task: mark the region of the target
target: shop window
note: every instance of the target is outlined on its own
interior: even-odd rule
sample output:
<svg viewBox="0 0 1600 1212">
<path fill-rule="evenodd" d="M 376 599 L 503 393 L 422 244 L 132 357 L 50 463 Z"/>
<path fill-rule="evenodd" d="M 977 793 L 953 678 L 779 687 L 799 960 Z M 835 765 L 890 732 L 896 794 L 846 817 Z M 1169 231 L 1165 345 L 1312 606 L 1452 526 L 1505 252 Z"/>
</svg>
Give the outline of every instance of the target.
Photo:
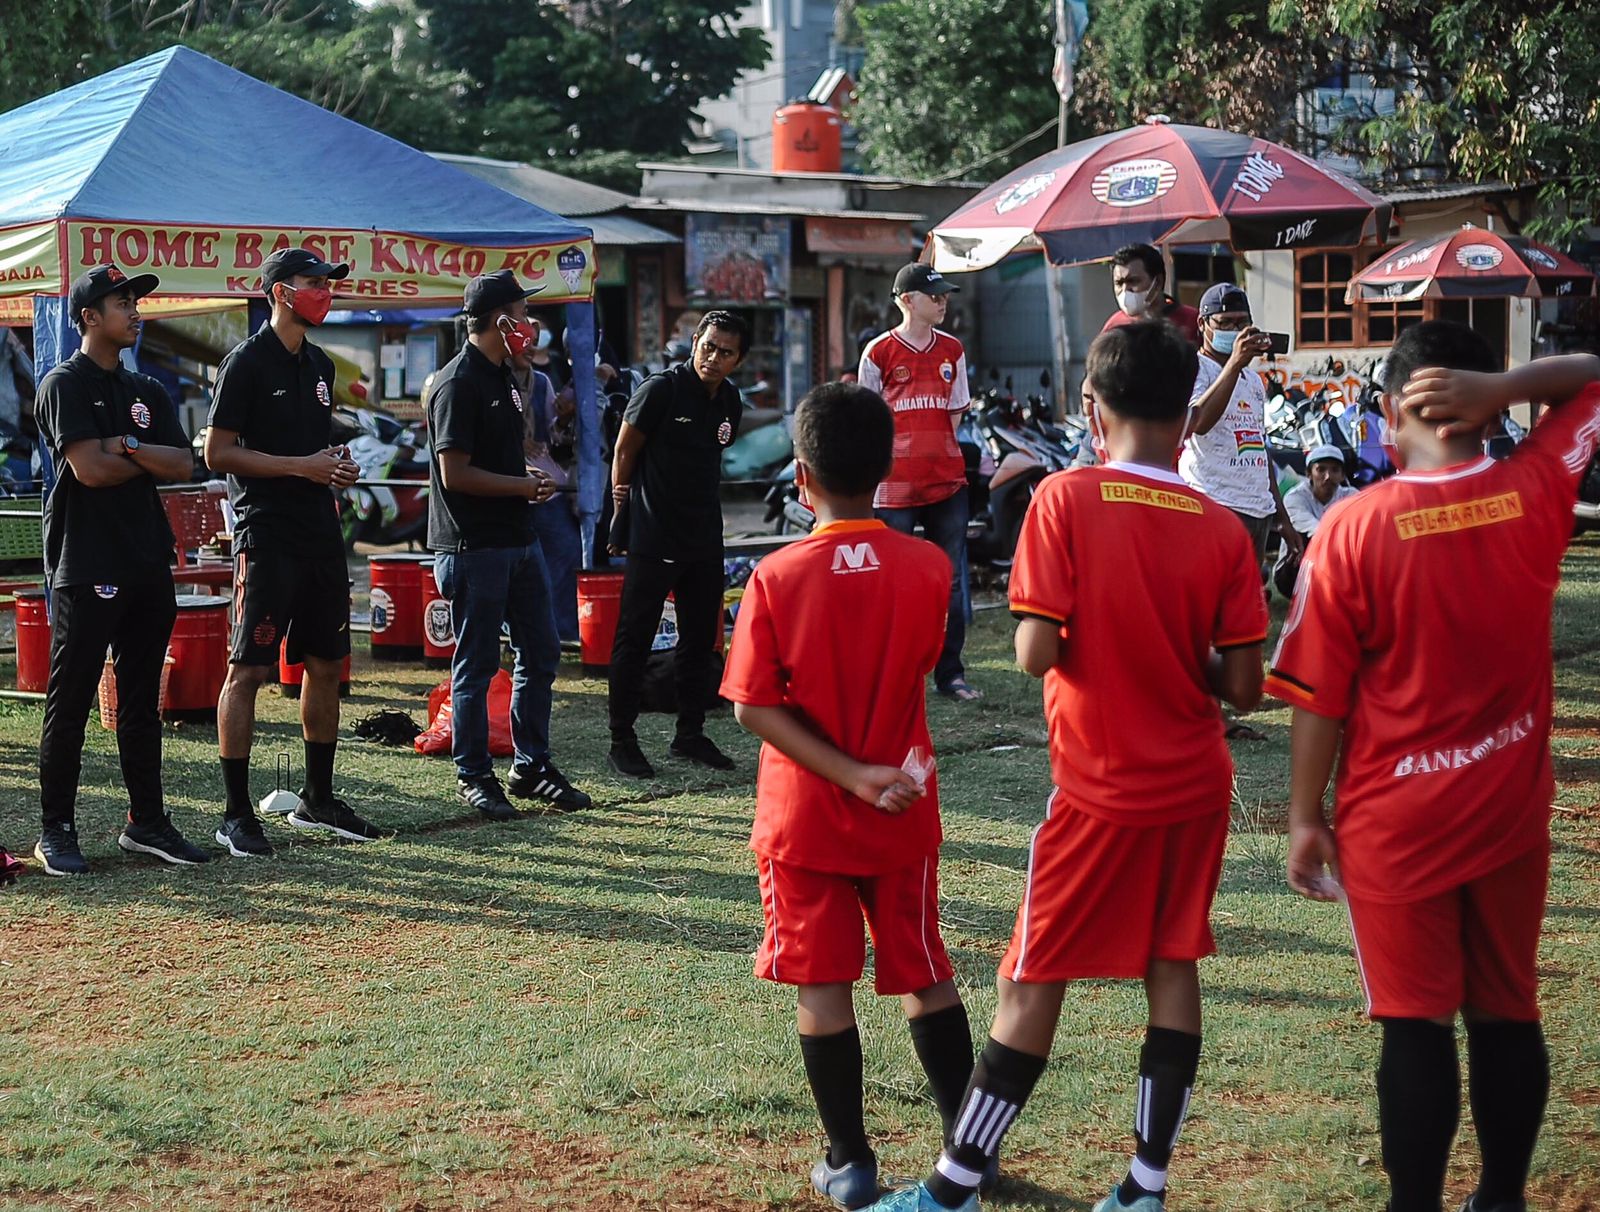
<svg viewBox="0 0 1600 1212">
<path fill-rule="evenodd" d="M 1209 286 L 1221 282 L 1239 282 L 1237 267 L 1232 253 L 1224 251 L 1175 251 L 1171 254 L 1172 280 L 1168 285 L 1168 293 L 1182 303 L 1192 306 L 1198 305 L 1200 297 Z"/>
<path fill-rule="evenodd" d="M 1345 290 L 1356 269 L 1355 257 L 1349 252 L 1300 253 L 1297 263 L 1297 346 L 1352 346 L 1357 344 L 1355 309 L 1345 301 Z"/>
</svg>

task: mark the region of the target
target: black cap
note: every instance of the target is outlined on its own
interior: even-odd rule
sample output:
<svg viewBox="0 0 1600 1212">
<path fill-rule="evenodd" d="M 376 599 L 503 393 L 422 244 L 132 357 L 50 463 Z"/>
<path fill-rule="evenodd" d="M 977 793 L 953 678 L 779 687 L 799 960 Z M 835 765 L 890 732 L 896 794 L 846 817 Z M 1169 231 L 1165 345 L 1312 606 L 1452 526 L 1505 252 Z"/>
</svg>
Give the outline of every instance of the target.
<svg viewBox="0 0 1600 1212">
<path fill-rule="evenodd" d="M 105 296 L 123 289 L 131 289 L 136 299 L 146 297 L 158 287 L 159 279 L 154 274 L 142 274 L 130 278 L 114 265 L 103 265 L 90 270 L 76 279 L 71 286 L 69 304 L 72 319 L 76 321 L 83 309 L 92 305 Z"/>
<path fill-rule="evenodd" d="M 1203 318 L 1222 313 L 1241 312 L 1247 315 L 1251 313 L 1249 298 L 1243 289 L 1233 283 L 1218 283 L 1208 288 L 1203 294 L 1198 307 L 1198 316 Z"/>
<path fill-rule="evenodd" d="M 463 299 L 463 313 L 473 317 L 483 316 L 521 299 L 529 298 L 543 290 L 542 286 L 527 288 L 520 283 L 511 269 L 505 269 L 473 278 L 466 286 Z"/>
<path fill-rule="evenodd" d="M 955 292 L 960 289 L 928 264 L 917 262 L 904 265 L 897 273 L 893 285 L 893 294 L 897 296 L 909 292 L 918 292 L 930 295 L 941 295 Z"/>
<path fill-rule="evenodd" d="M 288 280 L 297 275 L 328 278 L 334 280 L 341 280 L 347 277 L 350 271 L 349 264 L 326 262 L 305 248 L 287 248 L 274 253 L 265 260 L 262 269 L 262 290 L 270 299 L 272 288 L 276 283 Z"/>
</svg>

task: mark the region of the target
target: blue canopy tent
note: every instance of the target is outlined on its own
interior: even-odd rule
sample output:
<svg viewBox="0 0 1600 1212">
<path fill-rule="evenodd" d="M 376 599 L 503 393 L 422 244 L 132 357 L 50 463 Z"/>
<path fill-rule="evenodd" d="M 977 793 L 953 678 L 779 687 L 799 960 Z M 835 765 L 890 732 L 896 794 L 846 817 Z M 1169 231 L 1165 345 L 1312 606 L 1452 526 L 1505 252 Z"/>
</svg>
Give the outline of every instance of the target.
<svg viewBox="0 0 1600 1212">
<path fill-rule="evenodd" d="M 382 135 L 182 47 L 173 47 L 0 116 L 0 299 L 32 297 L 37 372 L 41 376 L 76 349 L 77 336 L 63 298 L 77 274 L 111 260 L 128 273 L 156 272 L 162 285 L 145 310 L 157 316 L 165 305 L 191 309 L 205 299 L 261 300 L 259 266 L 274 249 L 298 244 L 353 266 L 349 279 L 336 285 L 336 305 L 369 309 L 458 307 L 466 280 L 480 273 L 511 267 L 528 287 L 540 286 L 539 302 L 566 304 L 568 346 L 580 401 L 594 399 L 594 258 L 592 231 Z M 592 410 L 578 410 L 578 490 L 586 565 L 593 562 L 592 539 L 605 494 L 598 421 Z"/>
</svg>

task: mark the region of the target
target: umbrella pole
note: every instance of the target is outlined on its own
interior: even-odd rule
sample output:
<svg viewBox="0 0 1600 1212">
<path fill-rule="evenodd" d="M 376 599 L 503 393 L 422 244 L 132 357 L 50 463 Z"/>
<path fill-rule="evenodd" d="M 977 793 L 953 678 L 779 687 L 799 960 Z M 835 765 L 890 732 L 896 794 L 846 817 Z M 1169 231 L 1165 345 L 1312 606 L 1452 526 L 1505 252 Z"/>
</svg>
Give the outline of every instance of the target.
<svg viewBox="0 0 1600 1212">
<path fill-rule="evenodd" d="M 1067 327 L 1067 312 L 1062 277 L 1064 270 L 1050 263 L 1049 254 L 1044 252 L 1044 264 L 1046 277 L 1048 322 L 1051 330 L 1052 370 L 1051 395 L 1051 416 L 1058 419 L 1067 413 L 1078 411 L 1075 404 L 1080 394 L 1070 390 L 1068 378 L 1071 350 Z M 1057 150 L 1066 143 L 1069 94 L 1058 88 Z M 1070 31 L 1066 26 L 1065 4 L 1056 4 L 1058 22 L 1057 41 L 1062 48 L 1068 45 Z"/>
</svg>

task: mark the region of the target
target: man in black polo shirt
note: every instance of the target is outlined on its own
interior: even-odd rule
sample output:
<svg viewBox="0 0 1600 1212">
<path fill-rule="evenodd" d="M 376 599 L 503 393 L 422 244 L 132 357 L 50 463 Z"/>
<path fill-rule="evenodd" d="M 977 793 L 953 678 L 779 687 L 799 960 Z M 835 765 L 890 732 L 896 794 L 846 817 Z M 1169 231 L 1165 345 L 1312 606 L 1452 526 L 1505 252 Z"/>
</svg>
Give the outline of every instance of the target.
<svg viewBox="0 0 1600 1212">
<path fill-rule="evenodd" d="M 671 754 L 720 770 L 734 765 L 703 732 L 713 650 L 722 621 L 724 583 L 723 524 L 720 499 L 721 453 L 738 433 L 742 410 L 739 394 L 727 379 L 743 360 L 750 338 L 744 321 L 726 310 L 706 312 L 695 333 L 690 360 L 648 378 L 629 401 L 615 446 L 612 473 L 615 513 L 610 546 L 614 553 L 627 552 L 619 618 L 609 670 L 610 767 L 623 775 L 648 779 L 655 774 L 634 733 L 644 671 L 668 592 L 674 595 L 678 634 L 674 670 L 679 710 Z"/>
<path fill-rule="evenodd" d="M 528 351 L 538 339 L 526 313 L 527 291 L 508 269 L 472 279 L 463 296 L 469 336 L 460 353 L 439 371 L 427 401 L 431 449 L 428 544 L 437 553 L 435 573 L 440 592 L 450 601 L 456 645 L 452 661 L 452 749 L 461 800 L 492 821 L 518 818 L 505 793 L 539 801 L 557 812 L 589 807 L 590 797 L 572 787 L 550 759 L 549 730 L 554 680 L 560 653 L 548 574 L 534 528 L 531 503 L 548 502 L 555 488 L 550 476 L 527 467 L 524 458 L 525 410 L 531 406 L 512 380 L 510 357 Z M 508 628 L 514 655 L 511 725 L 514 753 L 512 772 L 504 789 L 494 774 L 489 748 L 487 689 L 500 666 L 501 627 Z"/>
<path fill-rule="evenodd" d="M 90 271 L 73 282 L 69 305 L 82 340 L 82 349 L 50 372 L 37 389 L 38 427 L 60 473 L 44 507 L 46 575 L 51 589 L 52 636 L 45 714 L 40 746 L 41 836 L 34 853 L 50 875 L 87 874 L 77 837 L 75 811 L 86 721 L 109 647 L 113 655 L 117 695 L 117 743 L 130 808 L 119 847 L 177 864 L 202 863 L 210 857 L 180 835 L 164 809 L 161 772 L 160 675 L 176 612 L 170 567 L 174 538 L 155 485 L 189 478 L 193 457 L 170 400 L 160 383 L 122 368 L 118 353 L 136 344 L 140 328 L 137 300 L 158 286 L 153 274 L 129 278 L 109 264 Z"/>
<path fill-rule="evenodd" d="M 271 319 L 227 355 L 218 371 L 205 446 L 206 461 L 213 471 L 227 473 L 236 519 L 234 538 L 235 582 L 230 666 L 218 703 L 219 748 L 226 798 L 224 819 L 215 836 L 236 857 L 263 857 L 272 854 L 249 795 L 248 776 L 257 691 L 274 674 L 283 640 L 290 660 L 304 663 L 304 685 L 300 701 L 306 763 L 306 785 L 286 818 L 290 825 L 355 841 L 373 840 L 382 834 L 333 795 L 332 781 L 339 717 L 338 689 L 343 659 L 350 652 L 348 574 L 333 492 L 353 484 L 360 472 L 344 447 L 330 445 L 334 374 L 333 361 L 306 336 L 323 321 L 331 303 L 330 281 L 347 277 L 349 265 L 327 263 L 306 249 L 290 248 L 273 254 L 264 264 L 262 287 L 272 304 Z"/>
</svg>

